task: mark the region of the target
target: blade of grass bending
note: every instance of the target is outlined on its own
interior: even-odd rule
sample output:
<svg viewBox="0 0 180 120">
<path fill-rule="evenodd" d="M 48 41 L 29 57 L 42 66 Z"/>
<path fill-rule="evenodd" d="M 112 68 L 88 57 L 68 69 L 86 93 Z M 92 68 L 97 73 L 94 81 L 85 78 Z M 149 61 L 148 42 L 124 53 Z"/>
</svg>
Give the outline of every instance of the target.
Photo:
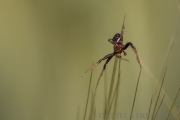
<svg viewBox="0 0 180 120">
<path fill-rule="evenodd" d="M 105 75 L 104 80 L 104 113 L 106 113 L 106 109 L 107 101 L 107 77 L 108 79 L 107 74 L 107 67 L 105 73 L 104 77 Z"/>
<path fill-rule="evenodd" d="M 115 73 L 116 73 L 117 61 L 118 58 L 115 58 L 113 70 L 112 75 L 111 82 L 109 90 L 108 99 L 106 107 L 106 111 L 107 113 L 108 108 L 109 110 L 109 105 L 112 95 L 112 91 L 114 83 Z M 105 114 L 106 114 L 106 113 L 105 113 Z"/>
<path fill-rule="evenodd" d="M 115 99 L 113 111 L 113 115 L 114 115 L 112 120 L 115 120 L 115 116 L 117 107 L 118 102 L 117 104 L 119 92 L 120 80 L 120 65 L 121 61 L 119 59 L 119 64 L 118 75 L 118 79 L 115 91 L 116 95 L 115 94 Z"/>
<path fill-rule="evenodd" d="M 119 90 L 120 76 L 120 60 L 119 62 L 119 66 L 118 69 L 119 67 L 118 74 L 118 78 L 115 89 L 113 93 L 113 96 L 109 104 L 109 107 L 107 111 L 107 114 L 109 114 L 111 110 L 112 106 L 112 105 L 115 99 L 115 103 L 116 101 L 118 96 L 116 95 L 119 93 L 117 93 Z"/>
<path fill-rule="evenodd" d="M 111 102 L 109 103 L 109 107 L 107 111 L 107 114 L 109 114 L 111 110 L 113 102 L 114 102 L 116 95 L 116 93 L 117 85 L 113 94 Z M 118 84 L 118 83 L 117 82 L 117 84 Z"/>
<path fill-rule="evenodd" d="M 93 119 L 91 118 L 94 117 L 94 113 L 93 110 L 94 112 L 95 103 L 96 91 L 94 93 L 93 87 L 92 89 L 92 100 L 91 98 L 92 102 L 91 100 L 91 106 L 89 120 Z"/>
<path fill-rule="evenodd" d="M 166 120 L 168 120 L 170 113 L 175 102 L 180 90 L 180 86 L 179 88 L 173 102 L 170 109 L 167 117 Z"/>
<path fill-rule="evenodd" d="M 150 110 L 151 110 L 152 102 L 153 95 L 152 95 L 149 107 L 148 115 L 147 120 L 149 120 Z"/>
<path fill-rule="evenodd" d="M 175 120 L 178 120 L 180 113 L 180 108 L 177 115 L 177 119 Z"/>
<path fill-rule="evenodd" d="M 160 108 L 166 94 L 167 89 L 166 89 L 162 99 L 160 104 L 155 115 L 153 120 L 155 120 Z"/>
<path fill-rule="evenodd" d="M 168 44 L 168 48 L 166 50 L 164 58 L 161 65 L 161 69 L 159 77 L 159 80 L 162 78 L 164 73 L 163 72 L 165 69 L 169 61 L 172 51 L 174 47 L 175 42 L 176 38 L 175 40 L 177 34 L 177 30 L 176 30 L 173 32 Z M 156 91 L 158 91 L 158 87 L 155 91 L 156 94 Z M 155 94 L 153 95 L 155 96 Z"/>
<path fill-rule="evenodd" d="M 159 99 L 159 97 L 162 87 L 165 77 L 166 73 L 167 67 L 166 67 L 165 71 L 162 82 L 161 83 L 160 87 L 157 98 L 155 104 L 153 111 L 152 118 L 154 118 L 154 114 L 156 109 L 157 103 Z"/>
<path fill-rule="evenodd" d="M 83 120 L 85 120 L 86 116 L 87 108 L 89 99 L 89 95 L 91 86 L 92 77 L 93 69 L 91 70 L 91 74 L 90 78 L 88 91 L 86 103 L 85 109 L 84 118 Z"/>
<path fill-rule="evenodd" d="M 115 58 L 115 60 L 113 70 L 111 81 L 111 83 L 109 91 L 108 102 L 110 101 L 112 94 L 111 95 L 113 87 L 114 83 L 115 73 L 116 73 L 117 61 L 119 59 Z"/>
<path fill-rule="evenodd" d="M 140 78 L 142 68 L 141 70 L 140 68 L 140 70 L 137 83 L 136 87 L 135 94 L 134 98 L 131 112 L 130 116 L 130 120 L 132 119 L 132 115 L 133 111 L 136 98 L 137 91 Z"/>
</svg>

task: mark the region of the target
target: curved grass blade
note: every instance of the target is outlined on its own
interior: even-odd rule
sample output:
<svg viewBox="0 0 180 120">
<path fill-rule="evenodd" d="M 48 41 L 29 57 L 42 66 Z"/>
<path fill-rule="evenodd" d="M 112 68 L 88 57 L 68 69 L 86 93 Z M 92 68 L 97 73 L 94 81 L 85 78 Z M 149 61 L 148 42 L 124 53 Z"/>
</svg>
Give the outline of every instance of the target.
<svg viewBox="0 0 180 120">
<path fill-rule="evenodd" d="M 121 61 L 119 59 L 119 63 L 118 76 L 118 80 L 116 86 L 115 92 L 116 94 L 114 104 L 113 111 L 113 115 L 114 115 L 112 120 L 115 120 L 115 116 L 118 102 L 117 103 L 118 99 L 119 92 L 120 82 L 120 65 Z"/>
<path fill-rule="evenodd" d="M 104 80 L 104 107 L 103 110 L 104 108 L 104 113 L 106 113 L 106 109 L 107 101 L 107 69 L 106 69 L 105 73 L 104 77 L 105 75 Z"/>
<path fill-rule="evenodd" d="M 179 109 L 176 120 L 178 120 L 178 119 L 180 115 L 180 109 Z"/>
<path fill-rule="evenodd" d="M 115 58 L 115 60 L 113 70 L 111 81 L 110 89 L 109 90 L 108 101 L 109 103 L 112 95 L 112 91 L 114 83 L 115 74 L 116 72 L 117 62 L 118 58 Z"/>
<path fill-rule="evenodd" d="M 155 115 L 153 120 L 155 120 L 157 115 L 158 115 L 159 110 L 163 101 L 166 94 L 167 89 L 164 94 L 160 104 Z"/>
<path fill-rule="evenodd" d="M 148 115 L 147 120 L 149 120 L 150 117 L 149 117 L 152 104 L 152 101 L 153 95 L 152 95 L 149 107 Z"/>
<path fill-rule="evenodd" d="M 170 109 L 167 117 L 166 120 L 168 120 L 170 113 L 175 102 L 180 90 L 180 86 L 179 88 L 173 102 Z"/>
<path fill-rule="evenodd" d="M 113 105 L 112 105 L 114 101 L 114 108 L 113 106 L 114 109 L 113 114 L 114 114 L 116 109 L 118 96 L 119 87 L 120 81 L 120 59 L 119 61 L 118 74 L 118 78 L 115 89 L 113 94 L 112 99 L 109 104 L 109 106 L 107 114 L 109 114 Z"/>
<path fill-rule="evenodd" d="M 162 82 L 161 83 L 160 87 L 157 98 L 155 104 L 153 111 L 152 118 L 154 118 L 154 114 L 156 109 L 157 103 L 159 99 L 159 97 L 162 87 L 165 77 L 166 73 L 167 67 L 166 67 L 165 71 Z"/>
<path fill-rule="evenodd" d="M 132 119 L 132 115 L 133 111 L 136 98 L 137 90 L 138 90 L 138 86 L 140 78 L 141 72 L 142 69 L 140 69 L 139 75 L 136 87 L 135 94 L 134 98 L 131 112 L 130 116 L 130 120 Z"/>
<path fill-rule="evenodd" d="M 107 114 L 109 110 L 108 110 L 110 106 L 110 100 L 112 99 L 112 95 L 113 91 L 112 93 L 114 84 L 115 75 L 116 71 L 117 63 L 118 58 L 115 58 L 113 70 L 111 80 L 109 91 L 107 101 L 107 103 L 105 107 L 105 119 L 106 117 L 108 114 Z"/>
<path fill-rule="evenodd" d="M 96 90 L 94 91 L 92 87 L 92 93 L 91 106 L 90 113 L 89 120 L 93 119 L 95 116 L 94 112 L 95 106 L 95 100 L 96 94 Z"/>
<path fill-rule="evenodd" d="M 92 78 L 93 68 L 91 71 L 91 74 L 90 78 L 88 91 L 86 103 L 85 111 L 83 120 L 85 120 L 86 116 L 87 108 L 88 106 L 89 96 L 91 85 Z"/>
</svg>

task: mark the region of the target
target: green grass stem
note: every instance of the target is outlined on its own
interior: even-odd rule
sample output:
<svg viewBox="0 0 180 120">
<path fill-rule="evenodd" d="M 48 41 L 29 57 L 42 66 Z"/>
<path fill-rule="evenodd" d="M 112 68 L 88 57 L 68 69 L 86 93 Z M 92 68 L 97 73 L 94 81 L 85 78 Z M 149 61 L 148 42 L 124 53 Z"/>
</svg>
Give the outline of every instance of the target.
<svg viewBox="0 0 180 120">
<path fill-rule="evenodd" d="M 170 109 L 167 117 L 166 120 L 168 120 L 170 114 L 173 106 L 179 93 L 180 89 L 180 86 L 179 88 L 173 102 Z"/>
</svg>

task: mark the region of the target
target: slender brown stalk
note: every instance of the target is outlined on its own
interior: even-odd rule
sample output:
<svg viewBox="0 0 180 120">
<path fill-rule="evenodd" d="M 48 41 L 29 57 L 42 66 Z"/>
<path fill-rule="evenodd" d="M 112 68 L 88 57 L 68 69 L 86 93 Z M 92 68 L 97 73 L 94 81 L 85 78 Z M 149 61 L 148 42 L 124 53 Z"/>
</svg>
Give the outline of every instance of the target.
<svg viewBox="0 0 180 120">
<path fill-rule="evenodd" d="M 92 93 L 91 106 L 90 113 L 89 120 L 93 120 L 91 119 L 94 118 L 94 113 L 95 103 L 96 91 L 94 92 L 92 87 Z"/>
<path fill-rule="evenodd" d="M 110 100 L 111 102 L 113 88 L 115 75 L 116 71 L 117 63 L 118 58 L 115 58 L 113 70 L 112 75 L 111 82 L 109 90 L 107 102 L 106 106 L 105 110 L 106 108 L 105 113 L 105 119 L 107 115 L 108 117 L 108 113 L 110 105 Z"/>
<path fill-rule="evenodd" d="M 112 105 L 116 96 L 116 93 L 117 85 L 113 94 L 111 102 L 109 103 L 109 107 L 107 111 L 107 113 L 108 115 L 111 110 L 112 106 Z M 118 82 L 119 82 L 119 81 L 118 80 Z M 118 83 L 117 82 L 117 84 L 118 84 Z"/>
<path fill-rule="evenodd" d="M 178 120 L 178 119 L 180 115 L 180 109 L 179 109 L 176 120 Z"/>
<path fill-rule="evenodd" d="M 115 103 L 117 103 L 118 94 L 120 81 L 120 60 L 119 62 L 119 67 L 118 74 L 118 78 L 115 89 L 113 94 L 112 99 L 109 104 L 108 113 L 107 111 L 108 115 L 111 110 L 112 106 L 112 105 L 115 99 Z M 115 105 L 114 106 L 115 108 Z"/>
<path fill-rule="evenodd" d="M 155 104 L 153 112 L 152 118 L 154 118 L 154 115 L 156 108 L 159 98 L 162 87 L 165 77 L 166 73 L 167 67 L 166 67 L 165 71 L 162 82 L 161 83 L 161 84 L 157 98 Z"/>
<path fill-rule="evenodd" d="M 91 82 L 92 78 L 93 69 L 91 70 L 91 74 L 90 78 L 88 91 L 86 103 L 84 116 L 83 120 L 85 120 L 86 116 L 87 108 L 89 99 L 89 95 L 91 86 Z"/>
<path fill-rule="evenodd" d="M 140 69 L 139 75 L 136 87 L 135 94 L 134 98 L 131 112 L 130 116 L 130 120 L 132 119 L 132 115 L 133 111 L 136 98 L 137 91 L 140 78 L 141 72 L 142 69 Z"/>
<path fill-rule="evenodd" d="M 107 99 L 107 71 L 106 73 L 107 69 L 106 69 L 105 73 L 104 77 L 105 75 L 104 80 L 104 113 L 106 113 Z"/>
<path fill-rule="evenodd" d="M 153 120 L 155 120 L 160 108 L 165 96 L 167 89 L 166 89 L 162 99 L 160 104 L 154 117 Z"/>
<path fill-rule="evenodd" d="M 114 66 L 112 76 L 110 88 L 109 92 L 108 101 L 109 103 L 112 95 L 112 90 L 113 88 L 115 75 L 116 71 L 117 61 L 119 59 L 115 58 Z M 109 107 L 109 106 L 108 105 L 108 107 Z"/>
<path fill-rule="evenodd" d="M 173 106 L 179 93 L 180 89 L 180 86 L 179 88 L 173 102 L 170 109 L 167 117 L 166 120 L 168 120 L 170 114 Z"/>
<path fill-rule="evenodd" d="M 152 104 L 152 101 L 153 95 L 152 95 L 149 107 L 148 115 L 147 120 L 149 120 L 150 117 L 149 117 Z"/>
<path fill-rule="evenodd" d="M 119 92 L 120 80 L 120 63 L 121 61 L 119 59 L 119 64 L 118 75 L 118 79 L 115 91 L 116 94 L 114 103 L 113 114 L 114 115 L 112 120 L 115 120 L 116 115 L 115 117 L 118 101 L 117 103 L 118 99 Z"/>
</svg>

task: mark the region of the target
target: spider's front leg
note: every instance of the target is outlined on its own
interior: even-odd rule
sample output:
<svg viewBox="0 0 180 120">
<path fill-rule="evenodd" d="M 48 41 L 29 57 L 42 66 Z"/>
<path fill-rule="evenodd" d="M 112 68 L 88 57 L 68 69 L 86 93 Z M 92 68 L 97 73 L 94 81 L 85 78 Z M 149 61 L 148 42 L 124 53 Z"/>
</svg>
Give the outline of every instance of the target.
<svg viewBox="0 0 180 120">
<path fill-rule="evenodd" d="M 100 59 L 100 60 L 91 67 L 84 72 L 81 76 L 82 77 L 90 70 L 97 66 L 99 63 L 100 65 L 100 62 L 109 58 L 115 55 L 113 54 L 115 53 L 110 53 L 112 54 L 109 54 Z"/>
<path fill-rule="evenodd" d="M 126 43 L 126 44 L 123 49 L 125 50 L 130 46 L 131 46 L 133 50 L 136 55 L 136 58 L 140 66 L 140 68 L 142 68 L 141 65 L 137 51 L 134 45 L 130 42 Z"/>
<path fill-rule="evenodd" d="M 109 56 L 104 65 L 98 80 L 96 86 L 95 90 L 97 90 L 97 87 L 99 83 L 100 79 L 103 74 L 104 70 L 105 72 L 106 66 L 110 60 L 111 60 L 114 55 L 110 55 L 112 56 Z"/>
</svg>

